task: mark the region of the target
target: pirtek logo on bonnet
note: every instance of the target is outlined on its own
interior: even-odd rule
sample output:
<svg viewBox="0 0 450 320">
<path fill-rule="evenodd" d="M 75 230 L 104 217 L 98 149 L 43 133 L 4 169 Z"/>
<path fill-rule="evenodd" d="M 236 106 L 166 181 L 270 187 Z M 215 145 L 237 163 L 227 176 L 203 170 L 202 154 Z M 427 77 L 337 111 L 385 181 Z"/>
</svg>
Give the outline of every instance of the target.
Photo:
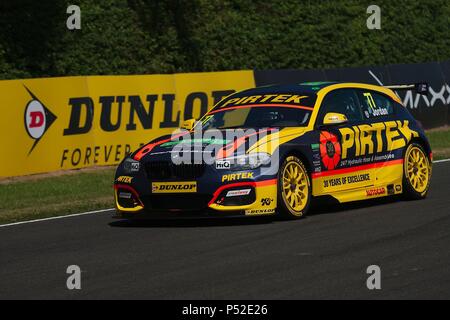
<svg viewBox="0 0 450 320">
<path fill-rule="evenodd" d="M 25 128 L 28 134 L 34 141 L 34 142 L 28 154 L 30 154 L 33 150 L 42 137 L 48 129 L 57 118 L 26 86 L 24 86 L 32 98 L 28 103 L 25 109 L 24 122 Z"/>
</svg>

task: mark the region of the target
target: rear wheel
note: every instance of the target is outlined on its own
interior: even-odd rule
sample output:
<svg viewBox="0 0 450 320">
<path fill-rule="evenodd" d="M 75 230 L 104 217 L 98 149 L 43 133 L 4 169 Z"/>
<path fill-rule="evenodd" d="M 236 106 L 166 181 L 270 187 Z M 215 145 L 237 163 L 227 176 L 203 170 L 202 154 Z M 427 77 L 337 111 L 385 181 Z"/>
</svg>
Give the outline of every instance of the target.
<svg viewBox="0 0 450 320">
<path fill-rule="evenodd" d="M 302 217 L 307 214 L 311 198 L 311 188 L 310 179 L 306 168 L 300 159 L 295 156 L 288 156 L 284 161 L 280 169 L 278 179 L 278 199 L 280 215 L 283 217 L 291 219 L 297 219 Z"/>
<path fill-rule="evenodd" d="M 412 142 L 408 147 L 405 153 L 404 160 L 404 171 L 403 186 L 405 197 L 409 199 L 421 199 L 426 197 L 429 188 L 431 175 L 431 166 L 430 161 L 421 145 Z"/>
</svg>

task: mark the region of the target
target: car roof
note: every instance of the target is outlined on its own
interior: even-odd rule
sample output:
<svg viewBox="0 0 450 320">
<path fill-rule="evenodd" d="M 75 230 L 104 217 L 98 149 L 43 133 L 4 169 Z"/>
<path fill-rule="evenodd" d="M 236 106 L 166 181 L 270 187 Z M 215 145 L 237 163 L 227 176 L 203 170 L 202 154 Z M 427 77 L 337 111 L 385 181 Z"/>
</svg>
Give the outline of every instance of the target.
<svg viewBox="0 0 450 320">
<path fill-rule="evenodd" d="M 350 88 L 353 89 L 357 89 L 374 90 L 387 95 L 397 102 L 402 103 L 392 90 L 379 86 L 365 83 L 343 82 L 303 82 L 305 83 L 293 84 L 271 85 L 256 87 L 233 93 L 225 98 L 216 105 L 218 107 L 229 99 L 233 98 L 237 98 L 254 95 L 292 94 L 299 94 L 308 96 L 312 99 L 314 99 L 320 95 L 324 95 L 333 90 Z"/>
<path fill-rule="evenodd" d="M 253 88 L 238 92 L 232 95 L 234 97 L 240 96 L 244 96 L 250 94 L 266 94 L 289 93 L 295 93 L 312 94 L 310 95 L 316 94 L 320 90 L 324 88 L 339 83 L 337 82 L 304 82 L 306 83 L 294 84 L 274 85 L 270 85 Z"/>
<path fill-rule="evenodd" d="M 234 96 L 235 97 L 248 95 L 253 94 L 276 94 L 289 93 L 293 94 L 298 93 L 314 95 L 319 93 L 322 89 L 326 89 L 331 86 L 330 90 L 346 88 L 362 89 L 375 90 L 392 96 L 396 95 L 391 90 L 382 86 L 364 83 L 348 82 L 343 82 L 331 81 L 329 82 L 305 82 L 297 84 L 276 84 L 247 89 L 246 90 L 237 92 L 228 97 Z M 328 91 L 327 89 L 322 91 Z"/>
</svg>

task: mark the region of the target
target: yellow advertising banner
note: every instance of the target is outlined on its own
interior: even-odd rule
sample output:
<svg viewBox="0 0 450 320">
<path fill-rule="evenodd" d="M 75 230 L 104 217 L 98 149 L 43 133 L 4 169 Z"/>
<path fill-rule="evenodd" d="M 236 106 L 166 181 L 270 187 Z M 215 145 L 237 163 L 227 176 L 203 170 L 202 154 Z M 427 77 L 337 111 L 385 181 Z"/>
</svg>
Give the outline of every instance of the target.
<svg viewBox="0 0 450 320">
<path fill-rule="evenodd" d="M 14 80 L 0 81 L 0 93 L 2 97 L 1 111 L 0 144 L 2 150 L 0 158 L 0 177 L 8 177 L 86 167 L 118 164 L 128 152 L 133 151 L 141 145 L 159 136 L 173 133 L 185 119 L 198 118 L 224 97 L 234 92 L 255 86 L 253 72 L 249 71 L 222 72 L 158 75 L 122 76 L 99 76 Z"/>
</svg>

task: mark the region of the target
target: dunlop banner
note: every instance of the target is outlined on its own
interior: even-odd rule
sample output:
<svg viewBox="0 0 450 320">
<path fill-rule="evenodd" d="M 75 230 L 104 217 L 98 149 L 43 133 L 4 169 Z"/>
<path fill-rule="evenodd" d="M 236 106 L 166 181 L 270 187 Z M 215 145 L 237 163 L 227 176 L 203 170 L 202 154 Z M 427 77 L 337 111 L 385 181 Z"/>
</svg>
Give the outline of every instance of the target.
<svg viewBox="0 0 450 320">
<path fill-rule="evenodd" d="M 231 71 L 227 72 L 197 73 L 165 75 L 73 77 L 0 81 L 1 109 L 0 145 L 2 149 L 0 160 L 0 177 L 7 177 L 87 167 L 118 164 L 127 153 L 158 136 L 172 133 L 185 119 L 198 118 L 221 99 L 237 90 L 241 90 L 255 86 L 253 71 Z"/>
</svg>

